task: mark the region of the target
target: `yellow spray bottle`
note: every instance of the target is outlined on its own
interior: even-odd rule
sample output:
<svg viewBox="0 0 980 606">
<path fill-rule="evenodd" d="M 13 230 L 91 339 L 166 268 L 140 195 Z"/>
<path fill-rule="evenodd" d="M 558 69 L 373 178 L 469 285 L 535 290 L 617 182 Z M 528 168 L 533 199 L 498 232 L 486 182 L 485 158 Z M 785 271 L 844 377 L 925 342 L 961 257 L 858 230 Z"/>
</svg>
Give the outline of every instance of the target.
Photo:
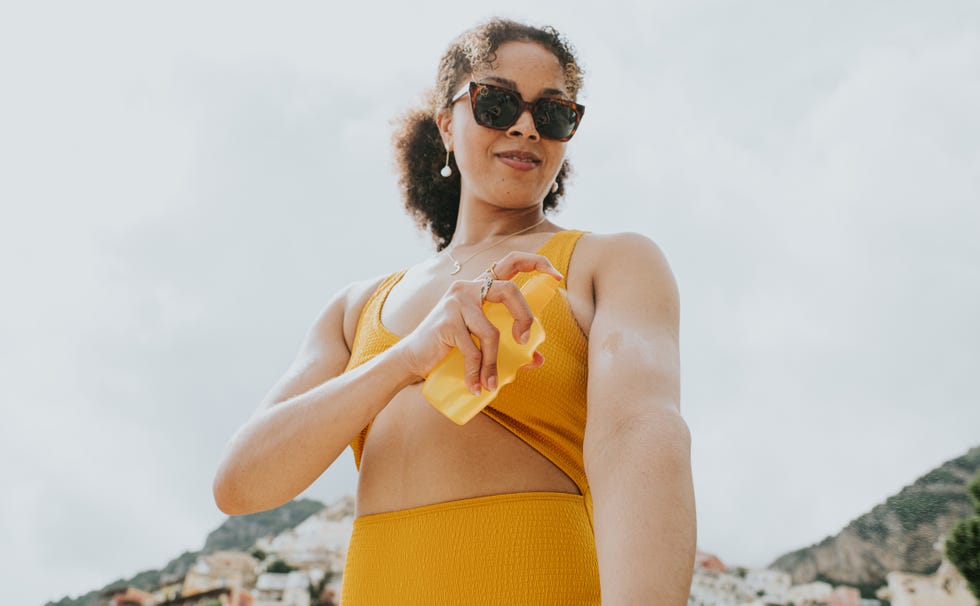
<svg viewBox="0 0 980 606">
<path fill-rule="evenodd" d="M 534 352 L 545 339 L 545 333 L 538 317 L 557 292 L 559 280 L 546 273 L 536 273 L 520 288 L 534 316 L 527 344 L 521 344 L 514 339 L 512 332 L 513 318 L 504 304 L 488 301 L 483 302 L 483 310 L 488 319 L 499 331 L 497 391 L 481 391 L 480 395 L 471 394 L 466 383 L 464 356 L 458 347 L 454 347 L 450 352 L 426 377 L 422 390 L 424 397 L 437 409 L 458 425 L 464 425 L 497 396 L 503 386 L 513 382 L 520 367 L 532 361 Z M 479 347 L 478 339 L 473 338 Z"/>
</svg>

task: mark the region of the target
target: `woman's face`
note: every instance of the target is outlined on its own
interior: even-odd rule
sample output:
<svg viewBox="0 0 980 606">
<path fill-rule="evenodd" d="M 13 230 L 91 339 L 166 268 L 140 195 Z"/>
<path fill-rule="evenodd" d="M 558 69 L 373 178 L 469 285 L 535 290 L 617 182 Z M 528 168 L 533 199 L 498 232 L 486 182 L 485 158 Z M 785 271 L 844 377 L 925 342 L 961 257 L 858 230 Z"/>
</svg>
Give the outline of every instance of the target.
<svg viewBox="0 0 980 606">
<path fill-rule="evenodd" d="M 535 128 L 530 109 L 525 109 L 514 125 L 505 130 L 497 130 L 481 126 L 475 122 L 468 95 L 464 95 L 437 119 L 444 142 L 453 153 L 461 174 L 461 199 L 475 198 L 488 203 L 509 208 L 523 208 L 540 204 L 549 191 L 564 160 L 566 143 L 541 137 Z M 569 99 L 561 66 L 555 55 L 537 43 L 512 41 L 499 45 L 493 67 L 473 73 L 461 86 L 471 81 L 495 85 L 516 90 L 526 102 L 532 102 L 543 96 L 553 96 Z"/>
</svg>

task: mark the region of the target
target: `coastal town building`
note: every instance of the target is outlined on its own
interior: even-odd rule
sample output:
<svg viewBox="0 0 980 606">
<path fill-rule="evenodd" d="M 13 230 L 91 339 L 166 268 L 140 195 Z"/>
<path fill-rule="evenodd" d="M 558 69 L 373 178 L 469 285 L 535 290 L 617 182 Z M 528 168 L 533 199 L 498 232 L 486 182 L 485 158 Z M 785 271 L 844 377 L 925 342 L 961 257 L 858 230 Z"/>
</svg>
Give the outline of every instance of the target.
<svg viewBox="0 0 980 606">
<path fill-rule="evenodd" d="M 869 606 L 861 603 L 862 601 L 859 590 L 856 588 L 842 585 L 834 588 L 830 595 L 826 598 L 824 603 L 828 606 Z M 874 606 L 878 606 L 879 602 L 875 599 Z"/>
<path fill-rule="evenodd" d="M 103 592 L 99 606 L 235 606 L 321 606 L 340 604 L 343 569 L 354 518 L 353 497 L 346 497 L 305 520 L 294 528 L 259 540 L 252 546 L 252 552 L 220 551 L 198 558 L 182 579 L 173 575 L 160 579 L 161 586 L 153 593 L 130 587 Z M 793 586 L 791 575 L 782 570 L 729 566 L 714 554 L 698 550 L 695 557 L 692 583 L 688 606 L 881 606 L 880 600 L 862 599 L 858 588 L 817 581 Z M 889 601 L 892 606 L 976 606 L 977 602 L 969 592 L 962 577 L 951 563 L 943 559 L 939 569 L 931 576 L 894 571 L 887 575 L 888 586 L 878 590 L 878 598 Z"/>
<path fill-rule="evenodd" d="M 185 577 L 181 593 L 185 597 L 207 591 L 224 587 L 229 587 L 239 589 L 254 587 L 257 577 L 257 567 L 259 562 L 249 554 L 238 551 L 218 551 L 209 555 L 203 556 L 196 561 Z"/>
<path fill-rule="evenodd" d="M 716 556 L 698 551 L 695 561 L 695 568 L 691 591 L 688 602 L 690 606 L 881 606 L 877 600 L 862 600 L 858 589 L 842 585 L 835 587 L 823 582 L 808 583 L 794 586 L 790 575 L 784 571 L 762 568 L 728 568 Z"/>
<path fill-rule="evenodd" d="M 353 526 L 354 508 L 354 497 L 346 496 L 306 519 L 294 528 L 273 537 L 265 537 L 257 541 L 255 547 L 268 554 L 272 554 L 298 568 L 342 571 Z"/>
<path fill-rule="evenodd" d="M 784 596 L 792 585 L 792 580 L 790 575 L 784 571 L 769 569 L 752 569 L 747 571 L 745 578 L 745 582 L 752 592 L 757 594 L 761 591 L 762 595 L 775 596 Z"/>
<path fill-rule="evenodd" d="M 154 594 L 132 587 L 128 586 L 126 587 L 104 591 L 102 594 L 100 602 L 106 606 L 156 606 L 159 600 Z"/>
<path fill-rule="evenodd" d="M 825 604 L 830 597 L 833 591 L 833 586 L 825 582 L 818 581 L 792 586 L 787 590 L 785 595 L 788 601 L 796 605 L 811 604 Z"/>
<path fill-rule="evenodd" d="M 213 606 L 216 600 L 222 606 L 253 606 L 253 601 L 249 591 L 239 588 L 226 586 L 196 593 L 192 595 L 177 597 L 171 600 L 161 602 L 156 606 Z"/>
<path fill-rule="evenodd" d="M 254 590 L 255 602 L 253 606 L 311 606 L 312 599 L 309 589 L 310 585 L 314 584 L 326 574 L 323 570 L 316 571 L 320 574 L 312 574 L 305 570 L 298 570 L 287 573 L 264 573 L 259 576 Z"/>
<path fill-rule="evenodd" d="M 698 550 L 697 549 L 695 560 L 695 568 L 715 572 L 726 572 L 726 567 L 724 564 L 719 558 L 712 554 Z"/>
<path fill-rule="evenodd" d="M 977 600 L 968 589 L 965 581 L 959 571 L 944 557 L 938 570 L 930 576 L 903 572 L 889 572 L 887 578 L 888 586 L 878 591 L 878 597 L 889 601 L 892 606 L 976 606 Z"/>
</svg>

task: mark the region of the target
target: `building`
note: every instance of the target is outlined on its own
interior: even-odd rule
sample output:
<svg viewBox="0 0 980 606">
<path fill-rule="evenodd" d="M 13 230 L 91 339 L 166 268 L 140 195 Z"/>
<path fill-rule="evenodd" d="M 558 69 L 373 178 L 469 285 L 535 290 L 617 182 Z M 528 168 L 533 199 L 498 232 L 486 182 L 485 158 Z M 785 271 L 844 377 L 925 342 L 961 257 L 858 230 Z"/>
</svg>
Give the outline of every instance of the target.
<svg viewBox="0 0 980 606">
<path fill-rule="evenodd" d="M 751 569 L 746 572 L 745 581 L 746 585 L 757 595 L 773 596 L 779 598 L 785 595 L 792 585 L 792 579 L 790 574 L 780 570 L 761 568 L 763 569 Z"/>
<path fill-rule="evenodd" d="M 255 546 L 264 552 L 271 554 L 295 567 L 303 569 L 312 569 L 316 568 L 339 572 L 343 570 L 348 546 L 353 527 L 354 507 L 353 497 L 346 496 L 308 518 L 292 529 L 285 531 L 274 537 L 268 537 L 258 540 Z"/>
<path fill-rule="evenodd" d="M 223 606 L 253 606 L 253 600 L 251 594 L 247 591 L 232 587 L 220 587 L 218 588 L 196 593 L 192 595 L 180 597 L 158 604 L 157 606 L 212 606 L 216 600 Z"/>
<path fill-rule="evenodd" d="M 108 606 L 156 606 L 159 601 L 155 595 L 134 587 L 128 586 L 127 587 L 108 590 L 102 593 L 99 603 Z"/>
<path fill-rule="evenodd" d="M 861 606 L 861 600 L 860 591 L 856 588 L 843 585 L 839 585 L 833 589 L 830 595 L 825 598 L 824 603 L 827 606 Z"/>
<path fill-rule="evenodd" d="M 184 579 L 181 595 L 187 597 L 203 592 L 224 587 L 243 589 L 254 587 L 257 577 L 256 569 L 258 562 L 255 558 L 246 553 L 237 551 L 219 551 L 209 555 L 201 556 L 190 569 Z"/>
<path fill-rule="evenodd" d="M 939 568 L 934 574 L 924 575 L 902 572 L 891 572 L 886 576 L 888 583 L 887 587 L 879 590 L 877 596 L 882 599 L 890 601 L 892 606 L 974 606 L 979 602 L 967 588 L 966 582 L 952 563 L 943 558 Z"/>
<path fill-rule="evenodd" d="M 695 568 L 716 572 L 726 572 L 726 567 L 722 561 L 713 554 L 697 550 L 695 558 Z"/>
<path fill-rule="evenodd" d="M 738 575 L 701 568 L 696 568 L 693 575 L 692 584 L 688 602 L 689 606 L 733 606 L 752 603 L 757 596 Z"/>
<path fill-rule="evenodd" d="M 321 570 L 316 571 L 299 570 L 286 573 L 264 573 L 259 576 L 255 589 L 255 602 L 253 606 L 311 606 L 310 586 L 315 584 L 324 577 L 325 572 Z"/>
<path fill-rule="evenodd" d="M 818 581 L 797 585 L 790 587 L 786 592 L 786 598 L 788 602 L 792 602 L 798 606 L 805 604 L 819 604 L 827 603 L 833 591 L 833 586 L 825 582 Z"/>
</svg>

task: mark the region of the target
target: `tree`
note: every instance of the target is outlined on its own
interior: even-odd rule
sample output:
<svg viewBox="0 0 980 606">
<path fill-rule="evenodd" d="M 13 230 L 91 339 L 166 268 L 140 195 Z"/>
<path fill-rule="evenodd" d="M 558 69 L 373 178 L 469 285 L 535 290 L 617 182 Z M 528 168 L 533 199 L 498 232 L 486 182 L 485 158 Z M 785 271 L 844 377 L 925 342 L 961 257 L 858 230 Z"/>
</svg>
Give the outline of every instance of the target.
<svg viewBox="0 0 980 606">
<path fill-rule="evenodd" d="M 288 573 L 297 570 L 297 569 L 281 559 L 276 559 L 266 568 L 266 572 L 273 573 Z"/>
<path fill-rule="evenodd" d="M 327 595 L 327 585 L 335 574 L 331 571 L 327 571 L 315 586 L 311 581 L 308 586 L 308 590 L 311 598 L 311 606 L 335 606 L 335 604 Z"/>
<path fill-rule="evenodd" d="M 980 469 L 967 486 L 967 490 L 973 502 L 974 508 L 974 515 L 956 523 L 945 543 L 946 557 L 954 564 L 966 581 L 968 588 L 974 596 L 980 599 Z"/>
</svg>

